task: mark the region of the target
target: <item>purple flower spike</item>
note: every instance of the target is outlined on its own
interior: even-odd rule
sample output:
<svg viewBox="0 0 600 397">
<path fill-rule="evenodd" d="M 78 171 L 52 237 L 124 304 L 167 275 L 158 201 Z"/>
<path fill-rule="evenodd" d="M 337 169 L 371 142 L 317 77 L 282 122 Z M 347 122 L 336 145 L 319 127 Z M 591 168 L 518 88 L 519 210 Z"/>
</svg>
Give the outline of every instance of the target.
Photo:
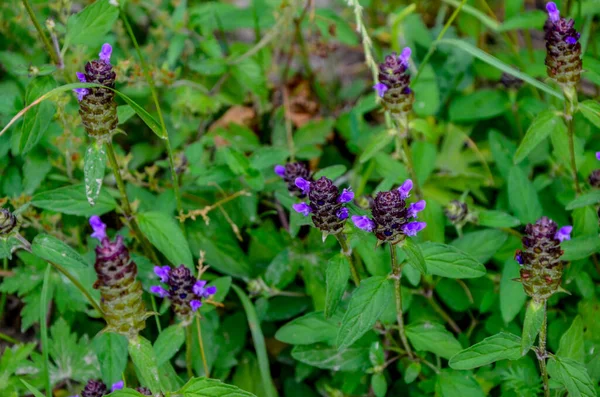
<svg viewBox="0 0 600 397">
<path fill-rule="evenodd" d="M 93 230 L 93 232 L 91 235 L 92 238 L 97 238 L 101 243 L 103 239 L 107 238 L 106 231 L 106 224 L 104 224 L 99 216 L 92 216 L 89 221 L 89 223 Z"/>
<path fill-rule="evenodd" d="M 99 59 L 103 61 L 108 64 L 110 64 L 110 60 L 112 52 L 112 47 L 110 44 L 106 43 L 102 46 L 100 54 L 99 55 Z"/>
<path fill-rule="evenodd" d="M 195 295 L 202 296 L 205 292 L 205 288 L 204 288 L 207 282 L 204 280 L 197 280 L 193 287 L 193 291 Z"/>
<path fill-rule="evenodd" d="M 596 152 L 595 155 L 598 161 L 599 159 L 600 161 L 600 152 Z"/>
<path fill-rule="evenodd" d="M 571 234 L 573 227 L 571 226 L 565 226 L 561 228 L 560 228 L 554 237 L 560 241 L 569 240 L 571 239 Z"/>
<path fill-rule="evenodd" d="M 124 388 L 124 381 L 120 381 L 115 383 L 111 386 L 111 392 L 113 392 L 117 390 L 120 390 Z"/>
<path fill-rule="evenodd" d="M 166 291 L 162 286 L 156 285 L 158 286 L 151 286 L 150 288 L 150 292 L 162 298 L 164 298 L 168 296 L 168 291 Z"/>
<path fill-rule="evenodd" d="M 197 311 L 202 305 L 202 302 L 199 300 L 193 300 L 189 302 L 193 312 Z"/>
<path fill-rule="evenodd" d="M 274 172 L 279 176 L 283 178 L 285 173 L 285 167 L 281 165 L 276 165 L 274 168 Z"/>
<path fill-rule="evenodd" d="M 424 222 L 411 222 L 403 226 L 403 232 L 408 236 L 416 236 L 417 233 L 422 230 L 426 227 L 426 223 Z"/>
<path fill-rule="evenodd" d="M 407 67 L 408 67 L 408 63 L 411 55 L 411 50 L 409 47 L 405 47 L 402 51 L 400 56 L 398 58 L 399 61 Z"/>
<path fill-rule="evenodd" d="M 548 12 L 550 20 L 554 23 L 556 23 L 560 18 L 560 13 L 555 3 L 554 2 L 550 2 L 546 4 L 546 9 Z"/>
<path fill-rule="evenodd" d="M 408 179 L 398 188 L 398 192 L 399 192 L 402 199 L 406 199 L 406 198 L 410 197 L 410 192 L 413 188 L 413 184 L 412 180 Z"/>
<path fill-rule="evenodd" d="M 383 83 L 378 83 L 374 85 L 373 88 L 377 93 L 379 97 L 383 98 L 385 93 L 389 88 Z"/>
<path fill-rule="evenodd" d="M 348 209 L 346 208 L 341 208 L 336 212 L 336 216 L 341 220 L 347 219 L 349 215 Z"/>
<path fill-rule="evenodd" d="M 297 178 L 296 177 L 295 184 L 299 189 L 301 189 L 303 194 L 308 194 L 310 190 L 310 187 L 311 183 L 307 180 L 301 177 Z"/>
<path fill-rule="evenodd" d="M 165 266 L 159 267 L 161 266 L 155 266 L 154 269 L 154 273 L 160 278 L 161 282 L 166 283 L 168 282 L 171 270 L 170 266 Z"/>
<path fill-rule="evenodd" d="M 352 201 L 354 198 L 354 192 L 353 192 L 350 187 L 349 189 L 343 189 L 343 191 L 340 195 L 338 199 L 338 202 L 341 203 L 346 203 Z"/>
<path fill-rule="evenodd" d="M 312 209 L 308 204 L 304 203 L 297 203 L 299 204 L 295 204 L 292 206 L 295 211 L 303 215 L 304 216 L 308 216 L 312 211 Z"/>
<path fill-rule="evenodd" d="M 425 200 L 421 200 L 417 202 L 410 204 L 408 210 L 409 216 L 414 217 L 416 218 L 418 213 L 419 212 L 425 209 L 426 205 L 426 204 Z"/>
<path fill-rule="evenodd" d="M 375 224 L 373 220 L 372 220 L 367 216 L 358 216 L 356 215 L 351 218 L 354 225 L 360 229 L 370 232 L 375 228 Z"/>
</svg>

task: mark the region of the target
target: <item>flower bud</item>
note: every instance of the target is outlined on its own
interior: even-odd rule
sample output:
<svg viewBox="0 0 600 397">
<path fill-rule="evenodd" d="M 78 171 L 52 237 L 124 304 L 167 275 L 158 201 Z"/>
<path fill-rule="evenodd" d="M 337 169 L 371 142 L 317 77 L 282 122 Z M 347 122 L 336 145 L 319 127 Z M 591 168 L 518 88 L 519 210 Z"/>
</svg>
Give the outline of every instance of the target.
<svg viewBox="0 0 600 397">
<path fill-rule="evenodd" d="M 560 13 L 555 3 L 549 2 L 546 6 L 549 16 L 545 26 L 545 34 L 547 54 L 545 62 L 548 76 L 554 80 L 565 89 L 571 90 L 576 86 L 579 81 L 582 70 L 581 49 L 581 45 L 579 42 L 580 35 L 574 28 L 574 21 L 560 17 Z"/>
<path fill-rule="evenodd" d="M 311 174 L 306 164 L 298 162 L 291 162 L 293 163 L 288 163 L 284 166 L 280 165 L 277 165 L 274 170 L 276 174 L 280 176 L 286 183 L 288 187 L 288 191 L 293 195 L 303 199 L 306 195 L 301 189 L 297 187 L 295 183 L 296 179 L 301 178 L 310 182 L 314 181 L 313 180 Z"/>
<path fill-rule="evenodd" d="M 17 225 L 17 219 L 15 215 L 10 211 L 1 207 L 0 212 L 0 237 L 5 237 L 15 229 Z"/>
<path fill-rule="evenodd" d="M 500 82 L 503 84 L 505 88 L 515 90 L 519 90 L 523 84 L 525 82 L 519 78 L 505 72 L 504 72 L 501 77 Z"/>
<path fill-rule="evenodd" d="M 591 172 L 588 178 L 588 180 L 591 186 L 595 188 L 600 188 L 600 169 L 596 169 Z"/>
<path fill-rule="evenodd" d="M 137 392 L 143 395 L 150 396 L 152 396 L 152 394 L 150 390 L 148 388 L 144 387 L 139 387 L 135 389 Z"/>
<path fill-rule="evenodd" d="M 459 227 L 464 225 L 467 221 L 469 214 L 469 210 L 467 204 L 463 202 L 456 200 L 452 200 L 444 209 L 445 214 L 452 224 Z"/>
<path fill-rule="evenodd" d="M 97 380 L 89 380 L 85 386 L 81 394 L 81 397 L 101 397 L 109 393 L 106 385 L 102 382 Z"/>
<path fill-rule="evenodd" d="M 381 98 L 384 108 L 394 116 L 401 119 L 406 119 L 412 110 L 414 99 L 414 94 L 409 86 L 410 82 L 410 76 L 408 72 L 408 63 L 411 53 L 411 49 L 406 46 L 399 57 L 395 52 L 385 57 L 385 61 L 379 65 L 378 83 L 373 87 Z"/>
</svg>

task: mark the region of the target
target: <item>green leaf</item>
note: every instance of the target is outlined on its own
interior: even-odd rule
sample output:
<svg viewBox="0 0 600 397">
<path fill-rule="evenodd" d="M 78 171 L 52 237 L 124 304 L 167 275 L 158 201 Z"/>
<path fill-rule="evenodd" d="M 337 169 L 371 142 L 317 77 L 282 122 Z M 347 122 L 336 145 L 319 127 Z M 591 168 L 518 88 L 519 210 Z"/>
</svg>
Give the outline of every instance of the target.
<svg viewBox="0 0 600 397">
<path fill-rule="evenodd" d="M 380 372 L 374 374 L 371 378 L 371 387 L 376 397 L 385 397 L 388 387 L 385 375 Z"/>
<path fill-rule="evenodd" d="M 92 142 L 86 151 L 84 162 L 84 175 L 86 196 L 90 205 L 94 206 L 97 198 L 100 194 L 106 167 L 106 154 L 103 145 L 96 142 Z"/>
<path fill-rule="evenodd" d="M 158 393 L 159 391 L 163 391 L 161 387 L 156 356 L 151 344 L 148 340 L 140 336 L 129 340 L 128 347 L 129 354 L 133 363 L 135 366 L 139 375 L 141 385 L 147 387 L 154 393 Z"/>
<path fill-rule="evenodd" d="M 581 102 L 580 102 L 578 106 L 578 110 L 593 124 L 600 129 L 600 104 L 593 100 L 586 100 Z"/>
<path fill-rule="evenodd" d="M 322 312 L 314 312 L 295 319 L 281 327 L 275 334 L 275 338 L 282 342 L 294 345 L 301 345 L 312 344 L 322 342 L 329 344 L 334 343 L 338 332 L 338 324 L 333 320 L 327 320 Z"/>
<path fill-rule="evenodd" d="M 393 295 L 393 287 L 391 281 L 382 276 L 374 276 L 361 281 L 358 287 L 353 293 L 351 298 L 348 304 L 348 308 L 342 320 L 337 339 L 338 350 L 342 350 L 350 346 L 367 332 L 371 330 L 374 324 L 385 311 L 388 305 L 394 300 Z"/>
<path fill-rule="evenodd" d="M 415 381 L 421 372 L 421 366 L 420 362 L 411 362 L 409 366 L 406 369 L 403 376 L 403 379 L 406 384 L 409 384 Z"/>
<path fill-rule="evenodd" d="M 531 28 L 541 29 L 543 26 L 547 18 L 547 14 L 540 10 L 534 10 L 520 13 L 504 21 L 500 26 L 499 31 L 507 31 L 519 29 L 533 29 Z"/>
<path fill-rule="evenodd" d="M 572 210 L 578 208 L 585 207 L 590 205 L 594 205 L 600 202 L 600 190 L 593 190 L 583 194 L 577 197 L 569 203 L 566 207 L 567 210 Z"/>
<path fill-rule="evenodd" d="M 76 271 L 88 268 L 89 266 L 82 256 L 69 246 L 53 236 L 45 234 L 39 234 L 34 239 L 32 243 L 32 252 L 39 257 L 49 262 L 52 262 L 60 265 L 66 269 L 72 271 Z"/>
<path fill-rule="evenodd" d="M 245 391 L 235 386 L 224 383 L 221 381 L 216 379 L 200 378 L 193 378 L 188 381 L 188 383 L 179 390 L 173 394 L 173 396 L 190 397 L 257 397 L 253 394 Z"/>
<path fill-rule="evenodd" d="M 581 316 L 577 315 L 568 330 L 562 335 L 556 355 L 563 359 L 571 359 L 580 362 L 585 362 L 584 339 L 584 325 Z"/>
<path fill-rule="evenodd" d="M 462 346 L 458 341 L 443 325 L 433 322 L 421 322 L 408 325 L 405 329 L 406 335 L 411 343 L 417 351 L 427 351 L 444 358 L 449 359 L 462 350 Z"/>
<path fill-rule="evenodd" d="M 112 333 L 98 333 L 92 342 L 92 348 L 97 355 L 104 383 L 109 384 L 113 384 L 122 379 L 122 375 L 126 367 L 128 359 L 127 340 L 123 335 Z"/>
<path fill-rule="evenodd" d="M 35 397 L 45 397 L 40 391 L 30 384 L 24 380 L 23 379 L 19 379 L 25 386 L 34 396 Z"/>
<path fill-rule="evenodd" d="M 84 8 L 81 12 L 71 15 L 67 22 L 67 32 L 65 38 L 65 46 L 73 44 L 88 44 L 97 42 L 99 38 L 105 36 L 109 31 L 114 23 L 117 19 L 119 14 L 119 10 L 118 6 L 112 5 L 109 0 L 99 0 Z"/>
<path fill-rule="evenodd" d="M 325 317 L 328 318 L 332 316 L 336 311 L 340 301 L 347 286 L 348 281 L 351 276 L 348 261 L 344 255 L 340 253 L 329 260 L 326 269 L 326 286 Z"/>
<path fill-rule="evenodd" d="M 504 92 L 496 90 L 482 89 L 466 95 L 457 97 L 450 103 L 449 112 L 449 119 L 453 122 L 468 122 L 492 118 L 504 113 L 508 108 L 509 103 L 507 96 Z M 476 113 L 472 109 L 477 109 Z"/>
<path fill-rule="evenodd" d="M 517 360 L 521 358 L 521 338 L 509 333 L 502 332 L 487 338 L 480 342 L 460 352 L 452 357 L 449 362 L 450 367 L 457 370 L 468 370 L 490 364 L 494 362 L 507 359 L 510 360 Z"/>
<path fill-rule="evenodd" d="M 19 149 L 22 154 L 29 152 L 40 140 L 50 124 L 55 113 L 54 104 L 46 102 L 26 113 L 22 125 L 21 134 L 19 140 Z M 33 79 L 27 87 L 25 98 L 26 105 L 29 105 L 38 98 L 56 87 L 56 82 L 52 76 L 40 76 Z"/>
<path fill-rule="evenodd" d="M 552 356 L 548 366 L 548 371 L 552 379 L 553 379 L 564 385 L 568 392 L 569 397 L 596 397 L 596 393 L 594 384 L 589 375 L 584 364 L 581 363 L 569 358 L 562 358 L 558 356 Z"/>
<path fill-rule="evenodd" d="M 439 243 L 427 242 L 421 245 L 422 252 L 426 263 L 429 274 L 452 278 L 476 278 L 485 275 L 486 270 L 483 265 L 470 255 L 454 247 Z"/>
<path fill-rule="evenodd" d="M 283 289 L 291 283 L 295 278 L 302 264 L 298 254 L 294 253 L 291 249 L 285 249 L 278 254 L 270 263 L 265 273 L 265 280 L 269 286 L 279 289 Z"/>
<path fill-rule="evenodd" d="M 159 367 L 170 360 L 179 350 L 185 341 L 185 335 L 184 328 L 179 324 L 174 324 L 165 329 L 160 333 L 153 346 L 156 357 L 157 363 Z"/>
<path fill-rule="evenodd" d="M 75 215 L 89 217 L 93 215 L 102 215 L 115 209 L 117 205 L 116 201 L 104 190 L 100 192 L 94 207 L 91 207 L 86 196 L 85 187 L 83 184 L 77 184 L 39 193 L 33 196 L 31 203 L 36 207 L 71 215 Z"/>
<path fill-rule="evenodd" d="M 562 119 L 556 113 L 553 109 L 540 112 L 532 122 L 516 152 L 514 158 L 514 164 L 517 164 L 524 160 L 530 152 L 534 149 L 545 139 L 550 135 L 552 131 L 558 127 L 562 123 Z"/>
<path fill-rule="evenodd" d="M 162 212 L 147 212 L 136 215 L 141 230 L 151 243 L 175 266 L 183 264 L 190 269 L 194 270 L 194 265 L 193 260 L 188 243 L 177 223 L 172 217 Z"/>
<path fill-rule="evenodd" d="M 520 278 L 519 265 L 514 259 L 509 259 L 504 264 L 502 272 L 502 277 L 500 283 L 500 311 L 505 324 L 510 323 L 519 313 L 523 307 L 527 297 L 520 282 L 514 280 Z"/>
<path fill-rule="evenodd" d="M 480 385 L 470 373 L 450 370 L 447 369 L 440 372 L 437 376 L 435 387 L 435 397 L 484 397 L 485 395 Z"/>
<path fill-rule="evenodd" d="M 369 344 L 357 342 L 353 345 L 345 349 L 339 350 L 335 347 L 320 343 L 311 345 L 299 345 L 295 346 L 291 353 L 293 358 L 305 364 L 322 369 L 334 369 L 337 371 L 362 371 L 372 366 L 369 360 Z"/>
<path fill-rule="evenodd" d="M 573 238 L 569 240 L 566 240 L 561 243 L 561 248 L 565 251 L 561 259 L 566 261 L 570 261 L 588 258 L 593 254 L 600 251 L 600 238 L 597 236 L 591 235 L 593 236 L 582 236 Z"/>
<path fill-rule="evenodd" d="M 313 175 L 314 180 L 317 180 L 324 176 L 332 180 L 334 180 L 342 176 L 346 172 L 347 168 L 345 165 L 334 165 L 319 170 Z"/>
<path fill-rule="evenodd" d="M 370 159 L 382 150 L 389 144 L 393 141 L 395 134 L 390 134 L 387 130 L 381 132 L 374 137 L 366 147 L 359 159 L 359 163 L 364 163 Z"/>
<path fill-rule="evenodd" d="M 513 166 L 510 170 L 507 187 L 510 207 L 523 224 L 533 223 L 542 216 L 543 211 L 535 188 L 533 184 L 527 177 L 521 168 L 517 166 Z"/>
<path fill-rule="evenodd" d="M 504 231 L 493 229 L 487 229 L 467 233 L 452 242 L 451 245 L 471 255 L 480 262 L 484 263 L 488 262 L 491 258 L 502 246 L 507 241 L 508 236 Z"/>
<path fill-rule="evenodd" d="M 497 228 L 503 228 L 501 227 L 511 228 L 520 225 L 519 219 L 512 216 L 506 213 L 501 211 L 491 210 L 482 210 L 478 212 L 478 219 L 477 223 L 482 226 Z"/>
<path fill-rule="evenodd" d="M 411 239 L 406 239 L 402 249 L 406 255 L 408 263 L 423 274 L 427 274 L 427 266 L 421 250 L 419 246 Z M 395 247 L 392 249 L 396 249 Z"/>
<path fill-rule="evenodd" d="M 523 327 L 521 347 L 521 354 L 526 355 L 535 342 L 536 338 L 540 331 L 545 318 L 545 302 L 537 302 L 532 299 L 527 306 Z"/>
</svg>

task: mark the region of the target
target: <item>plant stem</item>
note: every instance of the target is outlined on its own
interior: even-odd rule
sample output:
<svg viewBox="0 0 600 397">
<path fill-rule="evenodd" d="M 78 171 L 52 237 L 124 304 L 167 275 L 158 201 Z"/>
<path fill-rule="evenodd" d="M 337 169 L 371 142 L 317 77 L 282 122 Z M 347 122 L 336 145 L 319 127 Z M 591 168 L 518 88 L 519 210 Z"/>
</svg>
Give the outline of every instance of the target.
<svg viewBox="0 0 600 397">
<path fill-rule="evenodd" d="M 192 340 L 192 332 L 191 327 L 187 326 L 185 327 L 186 335 L 186 365 L 187 373 L 188 377 L 192 378 L 193 376 L 192 357 L 192 347 L 193 349 Z"/>
<path fill-rule="evenodd" d="M 427 300 L 430 305 L 450 326 L 458 335 L 462 332 L 460 328 L 448 314 L 449 313 L 446 313 L 442 307 L 440 307 L 431 294 L 425 296 Z"/>
<path fill-rule="evenodd" d="M 346 236 L 343 232 L 335 235 L 342 249 L 342 254 L 344 254 L 348 262 L 351 271 L 352 279 L 357 287 L 360 283 L 360 277 L 354 264 L 352 257 L 352 251 L 348 244 Z"/>
<path fill-rule="evenodd" d="M 417 175 L 413 164 L 411 148 L 408 144 L 408 134 L 409 132 L 408 121 L 406 117 L 402 120 L 397 120 L 395 122 L 398 134 L 397 135 L 397 149 L 398 151 L 402 150 L 404 154 L 405 163 L 411 178 L 412 179 L 416 194 L 419 199 L 423 197 L 418 181 Z M 400 150 L 400 144 L 402 147 Z"/>
<path fill-rule="evenodd" d="M 208 378 L 210 377 L 209 373 L 209 369 L 206 358 L 205 353 L 202 336 L 201 329 L 200 317 L 198 315 L 196 318 L 196 325 L 198 340 L 199 342 L 200 352 L 203 364 L 204 370 L 204 376 Z"/>
<path fill-rule="evenodd" d="M 106 141 L 107 155 L 114 174 L 121 197 L 123 209 L 126 219 L 134 233 L 136 239 L 140 242 L 145 253 L 155 264 L 159 264 L 159 261 L 154 251 L 142 233 L 136 220 L 133 215 L 133 211 L 130 204 L 126 191 L 125 185 L 121 175 L 114 148 L 111 140 L 110 139 Z"/>
<path fill-rule="evenodd" d="M 568 130 L 569 146 L 570 159 L 571 167 L 577 195 L 581 194 L 581 189 L 578 178 L 577 165 L 576 165 L 574 145 L 574 127 L 573 116 L 576 105 L 577 97 L 575 92 L 568 94 L 565 91 L 565 111 L 564 115 Z"/>
<path fill-rule="evenodd" d="M 405 334 L 403 315 L 402 298 L 401 287 L 402 265 L 398 264 L 395 245 L 389 243 L 391 258 L 392 270 L 395 288 L 396 315 L 399 328 L 399 333 L 401 341 L 406 352 L 411 359 L 414 357 L 412 351 Z"/>
<path fill-rule="evenodd" d="M 158 309 L 157 307 L 156 300 L 153 294 L 150 294 L 152 309 L 155 313 L 158 313 Z M 162 332 L 162 327 L 160 323 L 159 316 L 158 314 L 154 315 L 154 316 L 158 332 L 160 335 Z"/>
<path fill-rule="evenodd" d="M 136 38 L 126 15 L 124 11 L 121 11 L 121 17 L 138 55 L 144 75 L 150 88 L 152 97 L 158 114 L 168 155 L 172 182 L 176 199 L 177 208 L 180 215 L 183 210 L 179 185 L 179 181 L 175 167 L 174 156 L 163 115 L 158 98 L 155 85 Z"/>
<path fill-rule="evenodd" d="M 22 0 L 23 4 L 25 7 L 30 17 L 30 18 L 34 25 L 48 53 L 52 60 L 55 65 L 59 66 L 61 62 L 59 58 L 55 52 L 49 40 L 42 29 L 28 0 Z"/>
<path fill-rule="evenodd" d="M 540 367 L 540 371 L 542 375 L 543 380 L 544 397 L 550 397 L 550 393 L 548 373 L 546 367 L 546 351 L 547 329 L 547 316 L 546 309 L 544 306 L 544 319 L 542 325 L 539 336 L 539 348 L 537 354 L 538 359 Z M 543 302 L 546 307 L 546 301 Z"/>
<path fill-rule="evenodd" d="M 53 262 L 47 262 L 54 268 L 68 278 L 81 292 L 88 300 L 95 310 L 104 318 L 105 314 L 99 305 L 91 295 L 84 287 L 70 272 L 66 270 L 63 266 Z"/>
</svg>

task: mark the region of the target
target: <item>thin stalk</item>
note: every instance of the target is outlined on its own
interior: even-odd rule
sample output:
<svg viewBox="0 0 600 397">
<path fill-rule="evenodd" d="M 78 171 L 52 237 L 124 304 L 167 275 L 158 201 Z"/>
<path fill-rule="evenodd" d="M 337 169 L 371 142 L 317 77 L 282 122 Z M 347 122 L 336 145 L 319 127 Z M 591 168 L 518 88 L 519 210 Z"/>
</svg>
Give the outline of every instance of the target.
<svg viewBox="0 0 600 397">
<path fill-rule="evenodd" d="M 114 148 L 111 140 L 107 140 L 106 145 L 109 162 L 113 171 L 121 197 L 122 204 L 126 219 L 134 233 L 136 238 L 141 244 L 146 254 L 155 264 L 159 264 L 159 261 L 154 251 L 142 233 L 136 220 L 133 215 L 133 211 L 127 195 L 125 185 L 121 175 Z"/>
<path fill-rule="evenodd" d="M 187 326 L 185 327 L 186 337 L 186 365 L 187 373 L 188 377 L 192 378 L 193 376 L 192 357 L 192 332 L 191 327 Z"/>
<path fill-rule="evenodd" d="M 395 288 L 394 287 L 395 292 L 396 314 L 399 330 L 399 335 L 403 346 L 406 352 L 411 359 L 414 357 L 413 353 L 407 339 L 405 332 L 403 316 L 402 299 L 401 287 L 402 265 L 399 264 L 397 260 L 396 249 L 393 244 L 389 244 L 391 257 L 392 270 Z"/>
<path fill-rule="evenodd" d="M 208 378 L 210 377 L 209 372 L 209 368 L 207 363 L 203 341 L 202 337 L 201 328 L 200 318 L 198 315 L 196 318 L 196 325 L 197 333 L 202 361 L 204 369 L 204 375 L 207 379 Z"/>
<path fill-rule="evenodd" d="M 573 178 L 577 195 L 581 194 L 581 189 L 578 178 L 577 165 L 576 165 L 574 145 L 574 125 L 573 116 L 576 105 L 577 97 L 575 92 L 569 93 L 565 92 L 565 106 L 564 115 L 568 130 L 569 146 L 570 160 Z"/>
<path fill-rule="evenodd" d="M 540 367 L 540 371 L 542 375 L 543 381 L 544 397 L 550 397 L 550 391 L 548 374 L 546 366 L 546 355 L 547 327 L 547 313 L 544 307 L 544 318 L 540 332 L 539 337 L 539 347 L 537 355 Z M 546 301 L 544 301 L 544 306 L 546 306 Z"/>
<path fill-rule="evenodd" d="M 416 194 L 418 198 L 422 198 L 422 192 L 420 188 L 416 172 L 414 168 L 411 149 L 408 143 L 408 135 L 409 131 L 408 124 L 408 120 L 406 119 L 401 122 L 396 120 L 396 125 L 398 133 L 398 137 L 399 143 L 402 147 L 407 168 L 413 182 Z"/>
<path fill-rule="evenodd" d="M 66 270 L 63 266 L 53 262 L 47 262 L 58 271 L 69 279 L 80 291 L 88 300 L 95 310 L 103 317 L 106 317 L 103 311 L 95 300 L 91 295 L 84 287 L 70 272 Z"/>
<path fill-rule="evenodd" d="M 458 335 L 462 332 L 460 328 L 454 321 L 435 300 L 432 295 L 428 295 L 427 294 L 426 299 L 435 312 L 439 314 L 450 326 Z"/>
<path fill-rule="evenodd" d="M 352 249 L 349 247 L 345 233 L 339 233 L 335 235 L 342 249 L 342 254 L 344 254 L 348 262 L 351 271 L 351 275 L 354 282 L 357 287 L 360 283 L 360 277 L 352 259 Z"/>
<path fill-rule="evenodd" d="M 21 0 L 26 9 L 45 47 L 54 64 L 58 66 L 60 64 L 60 60 L 56 53 L 55 53 L 53 48 L 49 40 L 42 29 L 28 0 Z"/>
<path fill-rule="evenodd" d="M 19 342 L 19 341 L 5 334 L 0 332 L 0 340 L 3 340 L 10 343 L 14 344 L 18 344 Z"/>
<path fill-rule="evenodd" d="M 161 127 L 164 136 L 165 144 L 167 150 L 171 174 L 172 183 L 174 188 L 178 212 L 181 213 L 183 210 L 178 176 L 176 171 L 173 152 L 167 130 L 163 115 L 158 98 L 154 81 L 151 76 L 147 65 L 127 17 L 124 11 L 122 11 L 121 16 L 122 20 L 136 50 L 145 77 L 150 88 L 152 97 L 158 114 Z"/>
<path fill-rule="evenodd" d="M 153 294 L 150 294 L 152 308 L 155 313 L 158 313 L 158 309 L 157 307 L 156 300 Z M 162 327 L 159 320 L 158 315 L 156 315 L 154 316 L 159 335 L 161 332 L 162 334 Z"/>
<path fill-rule="evenodd" d="M 4 317 L 3 316 L 7 297 L 7 293 L 3 292 L 1 295 L 0 300 L 0 318 Z M 8 267 L 8 259 L 6 256 L 3 260 L 3 271 L 7 273 Z"/>
</svg>

